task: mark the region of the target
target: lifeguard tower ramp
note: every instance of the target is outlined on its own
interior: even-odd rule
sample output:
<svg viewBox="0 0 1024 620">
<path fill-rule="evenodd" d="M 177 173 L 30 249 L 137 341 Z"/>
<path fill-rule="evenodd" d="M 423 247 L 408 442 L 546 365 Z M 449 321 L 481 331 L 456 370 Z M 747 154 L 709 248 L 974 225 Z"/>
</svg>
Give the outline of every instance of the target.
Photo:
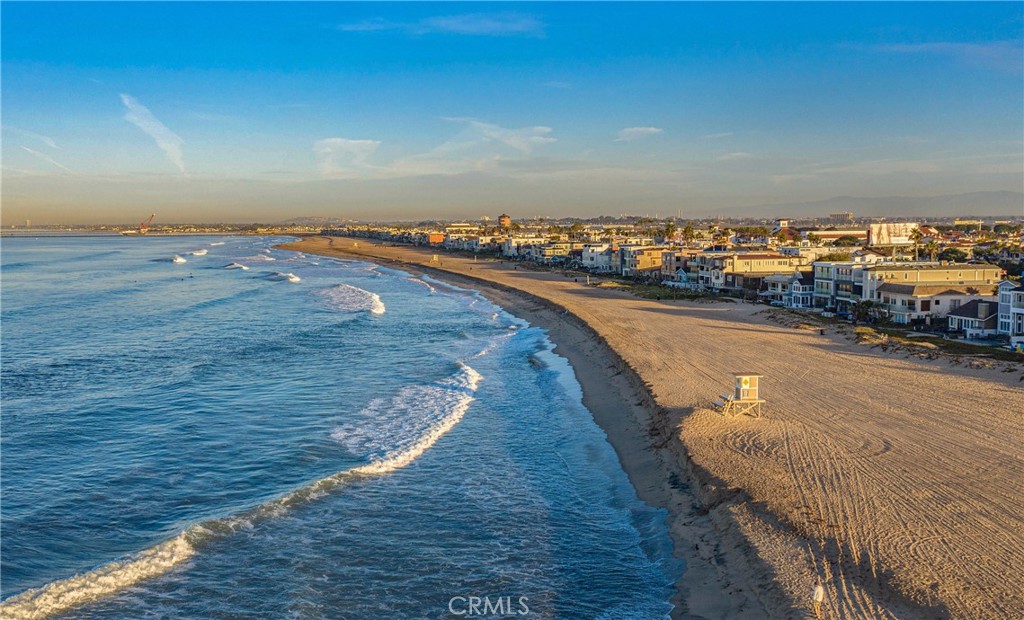
<svg viewBox="0 0 1024 620">
<path fill-rule="evenodd" d="M 735 389 L 733 395 L 721 395 L 721 401 L 716 401 L 715 405 L 720 409 L 723 415 L 749 415 L 759 418 L 762 414 L 762 406 L 765 401 L 759 397 L 759 386 L 762 375 L 746 373 L 736 373 L 735 378 Z"/>
</svg>

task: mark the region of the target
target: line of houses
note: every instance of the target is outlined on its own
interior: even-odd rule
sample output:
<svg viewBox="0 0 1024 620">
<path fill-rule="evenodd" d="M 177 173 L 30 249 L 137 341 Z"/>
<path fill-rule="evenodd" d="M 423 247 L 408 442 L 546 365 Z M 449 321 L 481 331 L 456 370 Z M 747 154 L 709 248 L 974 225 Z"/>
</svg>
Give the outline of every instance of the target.
<svg viewBox="0 0 1024 620">
<path fill-rule="evenodd" d="M 327 234 L 362 236 L 468 252 L 493 254 L 509 260 L 521 260 L 658 283 L 683 290 L 734 295 L 778 306 L 866 320 L 885 318 L 899 325 L 918 326 L 958 333 L 968 338 L 1007 337 L 1013 345 L 1024 345 L 1024 286 L 1005 278 L 1005 271 L 997 264 L 916 260 L 904 243 L 900 251 L 882 251 L 866 247 L 836 248 L 817 243 L 786 241 L 778 232 L 786 226 L 776 226 L 777 247 L 737 248 L 733 239 L 723 239 L 710 231 L 701 231 L 681 244 L 678 239 L 657 243 L 654 237 L 608 235 L 600 236 L 602 231 L 579 231 L 574 235 L 496 230 L 494 234 L 482 234 L 475 225 L 450 225 L 441 230 L 401 230 L 384 227 L 365 227 L 323 231 Z M 842 230 L 843 236 L 854 236 L 855 230 Z M 1012 245 L 1007 251 L 1021 251 Z"/>
</svg>

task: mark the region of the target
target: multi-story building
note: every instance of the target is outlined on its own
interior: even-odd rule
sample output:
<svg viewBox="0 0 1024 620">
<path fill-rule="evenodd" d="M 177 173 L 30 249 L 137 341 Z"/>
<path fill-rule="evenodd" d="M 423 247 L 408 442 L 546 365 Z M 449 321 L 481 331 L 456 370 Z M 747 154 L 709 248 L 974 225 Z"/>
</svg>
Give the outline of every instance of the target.
<svg viewBox="0 0 1024 620">
<path fill-rule="evenodd" d="M 927 263 L 890 263 L 870 266 L 864 270 L 862 298 L 879 303 L 895 323 L 908 324 L 919 322 L 937 324 L 936 319 L 945 319 L 949 312 L 972 300 L 996 302 L 997 285 L 1003 273 L 1001 268 L 990 265 Z"/>
<path fill-rule="evenodd" d="M 841 313 L 849 312 L 850 306 L 863 298 L 863 272 L 866 267 L 887 259 L 882 254 L 869 250 L 857 250 L 850 255 L 850 260 L 842 261 L 814 261 L 814 277 L 813 306 Z"/>
<path fill-rule="evenodd" d="M 665 249 L 662 253 L 662 259 L 661 276 L 664 281 L 675 280 L 678 274 L 686 271 L 688 266 L 698 252 L 697 250 L 687 250 L 680 248 Z"/>
<path fill-rule="evenodd" d="M 1010 327 L 1009 336 L 1011 344 L 1020 347 L 1024 347 L 1024 286 L 1020 286 L 1010 291 Z"/>
<path fill-rule="evenodd" d="M 613 256 L 617 257 L 617 247 L 607 243 L 600 243 L 596 244 L 586 244 L 583 248 L 581 258 L 583 268 L 598 273 L 607 273 L 612 270 Z"/>
<path fill-rule="evenodd" d="M 803 309 L 813 307 L 814 275 L 812 270 L 804 270 L 786 274 L 774 274 L 764 279 L 767 289 L 758 294 L 762 299 L 774 305 L 779 305 L 791 308 Z"/>
<path fill-rule="evenodd" d="M 882 308 L 895 323 L 902 324 L 922 323 L 935 325 L 940 324 L 950 311 L 958 309 L 962 305 L 975 300 L 996 302 L 996 286 L 991 284 L 956 285 L 942 284 L 905 284 L 886 282 L 877 289 L 878 300 Z"/>
<path fill-rule="evenodd" d="M 645 275 L 660 275 L 663 255 L 665 248 L 652 246 L 631 246 L 625 245 L 620 247 L 621 257 L 621 275 L 629 277 L 633 277 Z"/>
<path fill-rule="evenodd" d="M 503 241 L 501 249 L 501 254 L 506 257 L 513 258 L 521 258 L 525 253 L 525 248 L 542 244 L 547 243 L 547 238 L 539 236 L 510 236 Z"/>
<path fill-rule="evenodd" d="M 785 256 L 776 252 L 701 252 L 694 257 L 697 269 L 698 283 L 701 288 L 719 291 L 759 290 L 765 278 L 774 274 L 791 273 L 799 267 L 807 265 L 807 260 L 801 256 Z"/>
<path fill-rule="evenodd" d="M 917 262 L 892 262 L 883 264 L 877 263 L 864 269 L 862 277 L 862 299 L 879 301 L 878 288 L 886 283 L 895 284 L 973 285 L 982 284 L 995 286 L 1001 279 L 1003 271 L 999 266 L 982 264 Z"/>
<path fill-rule="evenodd" d="M 983 338 L 994 336 L 997 332 L 998 315 L 997 304 L 987 301 L 973 300 L 948 313 L 947 317 L 949 332 L 962 332 L 966 338 Z"/>
<path fill-rule="evenodd" d="M 1012 323 L 1011 320 L 1011 307 L 1012 293 L 1019 285 L 1011 280 L 1004 280 L 998 284 L 998 297 L 997 310 L 998 314 L 997 327 L 997 332 L 1003 335 L 1010 336 Z"/>
</svg>

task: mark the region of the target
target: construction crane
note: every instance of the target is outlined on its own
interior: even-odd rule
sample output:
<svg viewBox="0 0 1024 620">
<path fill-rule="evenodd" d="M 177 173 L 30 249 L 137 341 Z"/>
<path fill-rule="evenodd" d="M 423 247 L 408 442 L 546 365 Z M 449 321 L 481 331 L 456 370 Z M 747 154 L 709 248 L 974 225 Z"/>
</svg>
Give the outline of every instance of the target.
<svg viewBox="0 0 1024 620">
<path fill-rule="evenodd" d="M 149 225 L 153 220 L 155 216 L 155 213 L 150 215 L 147 219 L 140 223 L 139 228 L 139 234 L 146 234 L 148 231 Z"/>
</svg>

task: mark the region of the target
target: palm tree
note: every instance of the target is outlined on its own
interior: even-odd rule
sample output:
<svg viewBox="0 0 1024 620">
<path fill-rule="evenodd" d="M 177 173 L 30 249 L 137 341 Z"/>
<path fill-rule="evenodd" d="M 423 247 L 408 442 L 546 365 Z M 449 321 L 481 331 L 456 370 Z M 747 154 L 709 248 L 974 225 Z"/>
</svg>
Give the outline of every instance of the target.
<svg viewBox="0 0 1024 620">
<path fill-rule="evenodd" d="M 913 241 L 914 247 L 914 253 L 915 261 L 919 260 L 919 250 L 920 242 L 924 236 L 922 232 L 919 227 L 913 230 L 909 235 L 909 238 Z"/>
<path fill-rule="evenodd" d="M 682 235 L 688 246 L 691 244 L 696 237 L 696 234 L 694 228 L 691 223 L 687 223 L 683 230 Z"/>
<path fill-rule="evenodd" d="M 663 237 L 666 241 L 672 239 L 674 236 L 677 228 L 676 224 L 672 221 L 668 221 L 661 232 L 662 232 Z"/>
<path fill-rule="evenodd" d="M 937 256 L 940 251 L 940 247 L 938 243 L 933 239 L 927 242 L 924 246 L 925 253 L 929 255 L 931 261 L 935 261 Z"/>
</svg>

